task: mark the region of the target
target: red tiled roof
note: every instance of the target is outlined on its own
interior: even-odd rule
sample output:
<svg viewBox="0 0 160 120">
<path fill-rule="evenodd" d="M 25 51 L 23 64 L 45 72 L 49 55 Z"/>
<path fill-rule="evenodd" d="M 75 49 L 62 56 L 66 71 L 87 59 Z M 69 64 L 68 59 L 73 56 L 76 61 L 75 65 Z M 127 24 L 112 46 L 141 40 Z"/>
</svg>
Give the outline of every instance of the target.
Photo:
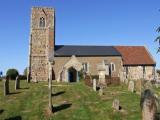
<svg viewBox="0 0 160 120">
<path fill-rule="evenodd" d="M 148 51 L 144 46 L 115 46 L 115 48 L 119 51 L 122 56 L 123 61 L 123 65 L 154 65 L 156 64 L 152 57 Z"/>
</svg>

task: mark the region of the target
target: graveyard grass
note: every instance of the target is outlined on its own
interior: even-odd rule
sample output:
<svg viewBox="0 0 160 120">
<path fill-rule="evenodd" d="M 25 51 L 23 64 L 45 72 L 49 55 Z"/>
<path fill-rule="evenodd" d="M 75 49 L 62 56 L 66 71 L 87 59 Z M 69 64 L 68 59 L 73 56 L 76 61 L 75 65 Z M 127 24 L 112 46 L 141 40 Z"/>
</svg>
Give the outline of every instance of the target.
<svg viewBox="0 0 160 120">
<path fill-rule="evenodd" d="M 21 83 L 20 89 L 15 91 L 14 88 L 14 81 L 10 81 L 10 94 L 7 96 L 3 96 L 3 83 L 4 82 L 0 81 L 0 119 L 5 119 L 30 120 L 48 120 L 46 119 L 55 120 L 141 120 L 141 112 L 139 104 L 140 97 L 134 93 L 128 92 L 126 85 L 118 86 L 113 86 L 107 87 L 104 91 L 105 95 L 99 97 L 98 93 L 93 91 L 90 87 L 86 86 L 83 82 L 75 83 L 69 83 L 71 84 L 63 83 L 59 84 L 53 82 L 53 85 L 58 85 L 53 87 L 53 92 L 52 90 L 53 95 L 52 99 L 53 103 L 54 114 L 50 115 L 48 111 L 48 91 L 47 82 L 32 83 L 28 84 L 24 79 Z M 121 112 L 117 112 L 112 109 L 112 101 L 116 98 L 120 99 L 120 104 L 122 108 Z"/>
</svg>

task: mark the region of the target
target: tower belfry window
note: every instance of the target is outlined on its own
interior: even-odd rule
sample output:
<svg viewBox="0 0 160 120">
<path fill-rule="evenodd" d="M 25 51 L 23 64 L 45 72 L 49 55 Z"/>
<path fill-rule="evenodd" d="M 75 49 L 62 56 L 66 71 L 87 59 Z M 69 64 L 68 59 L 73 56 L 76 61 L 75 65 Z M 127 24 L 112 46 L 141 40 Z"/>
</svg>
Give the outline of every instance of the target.
<svg viewBox="0 0 160 120">
<path fill-rule="evenodd" d="M 43 17 L 40 18 L 39 27 L 45 27 L 45 18 Z"/>
</svg>

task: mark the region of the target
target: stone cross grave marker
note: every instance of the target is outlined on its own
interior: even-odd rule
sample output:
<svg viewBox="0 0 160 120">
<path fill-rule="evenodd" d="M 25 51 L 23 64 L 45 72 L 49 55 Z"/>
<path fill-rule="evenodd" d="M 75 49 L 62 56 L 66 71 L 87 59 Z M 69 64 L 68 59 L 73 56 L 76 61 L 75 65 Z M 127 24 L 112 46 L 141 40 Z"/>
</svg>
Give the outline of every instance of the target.
<svg viewBox="0 0 160 120">
<path fill-rule="evenodd" d="M 119 99 L 114 99 L 112 104 L 112 108 L 116 110 L 117 111 L 118 111 L 120 107 L 119 103 Z"/>
<path fill-rule="evenodd" d="M 104 63 L 100 64 L 97 66 L 99 78 L 99 82 L 97 83 L 102 84 L 106 85 L 105 77 L 106 73 L 106 68 L 104 64 L 102 64 Z"/>
<path fill-rule="evenodd" d="M 93 79 L 93 90 L 96 91 L 96 86 L 97 88 L 96 83 L 96 79 Z"/>
<path fill-rule="evenodd" d="M 9 76 L 6 76 L 6 79 L 4 79 L 4 96 L 8 95 L 9 93 Z"/>
<path fill-rule="evenodd" d="M 15 81 L 15 90 L 20 89 L 20 82 L 18 74 Z"/>
<path fill-rule="evenodd" d="M 134 81 L 129 81 L 128 88 L 129 91 L 134 92 L 134 86 L 135 88 L 134 84 Z"/>
</svg>

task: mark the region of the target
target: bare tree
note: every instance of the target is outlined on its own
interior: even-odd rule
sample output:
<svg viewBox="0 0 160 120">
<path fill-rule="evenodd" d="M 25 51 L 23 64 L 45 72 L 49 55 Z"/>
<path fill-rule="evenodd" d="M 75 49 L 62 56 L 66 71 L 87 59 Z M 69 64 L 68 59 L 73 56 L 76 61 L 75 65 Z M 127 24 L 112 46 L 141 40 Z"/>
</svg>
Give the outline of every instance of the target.
<svg viewBox="0 0 160 120">
<path fill-rule="evenodd" d="M 160 52 L 160 36 L 158 36 L 155 40 L 156 43 L 157 41 L 159 45 L 158 48 L 157 53 Z M 160 33 L 160 27 L 157 28 L 159 29 L 155 30 L 159 33 Z"/>
</svg>

